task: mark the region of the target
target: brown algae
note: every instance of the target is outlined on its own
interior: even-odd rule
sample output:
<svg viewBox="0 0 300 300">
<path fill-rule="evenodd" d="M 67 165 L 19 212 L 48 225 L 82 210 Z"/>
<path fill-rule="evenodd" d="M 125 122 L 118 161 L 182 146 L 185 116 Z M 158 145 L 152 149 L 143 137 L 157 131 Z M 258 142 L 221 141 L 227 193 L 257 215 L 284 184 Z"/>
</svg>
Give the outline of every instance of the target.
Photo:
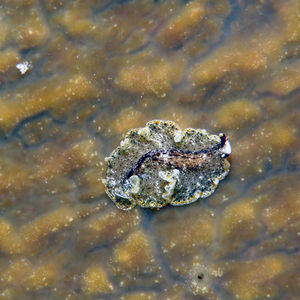
<svg viewBox="0 0 300 300">
<path fill-rule="evenodd" d="M 206 130 L 189 128 L 183 131 L 172 121 L 153 120 L 148 122 L 144 128 L 134 129 L 128 132 L 125 138 L 106 160 L 108 165 L 105 183 L 107 194 L 121 210 L 131 210 L 136 204 L 145 208 L 161 208 L 168 204 L 179 206 L 194 202 L 200 198 L 206 198 L 214 192 L 220 180 L 224 179 L 229 172 L 230 164 L 226 158 L 231 152 L 231 146 L 225 134 L 211 135 Z"/>
<path fill-rule="evenodd" d="M 215 0 L 165 1 L 65 1 L 1 0 L 0 21 L 0 201 L 0 299 L 11 300 L 47 299 L 168 300 L 192 299 L 219 300 L 299 299 L 300 291 L 300 76 L 300 0 L 242 1 Z M 103 158 L 118 146 L 122 135 L 134 128 L 146 127 L 146 122 L 153 119 L 174 121 L 183 128 L 206 128 L 210 134 L 226 133 L 232 145 L 230 175 L 212 196 L 183 207 L 169 205 L 159 210 L 141 209 L 121 210 L 107 197 L 101 180 L 106 177 L 106 165 Z M 180 170 L 187 157 L 177 148 L 148 147 L 124 172 L 124 178 L 130 172 L 139 177 L 144 171 L 138 161 L 167 168 Z M 190 152 L 190 167 L 201 156 Z M 164 188 L 169 181 L 161 180 Z"/>
</svg>

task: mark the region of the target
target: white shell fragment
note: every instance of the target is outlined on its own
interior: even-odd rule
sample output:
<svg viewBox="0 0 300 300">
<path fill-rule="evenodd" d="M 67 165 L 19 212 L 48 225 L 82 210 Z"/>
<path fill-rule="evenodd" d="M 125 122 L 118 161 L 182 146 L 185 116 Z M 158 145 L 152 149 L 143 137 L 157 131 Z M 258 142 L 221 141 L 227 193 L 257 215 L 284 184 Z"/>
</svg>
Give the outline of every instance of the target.
<svg viewBox="0 0 300 300">
<path fill-rule="evenodd" d="M 32 65 L 30 61 L 26 61 L 16 64 L 16 68 L 19 70 L 22 75 L 24 75 L 28 70 L 32 68 Z"/>
<path fill-rule="evenodd" d="M 147 123 L 146 127 L 129 131 L 125 138 L 106 160 L 108 165 L 105 183 L 107 193 L 119 209 L 130 210 L 137 204 L 142 207 L 160 208 L 168 204 L 178 206 L 188 204 L 211 195 L 216 188 L 220 180 L 224 179 L 229 172 L 230 164 L 226 158 L 231 152 L 231 146 L 225 134 L 213 135 L 208 134 L 206 130 L 189 128 L 183 131 L 172 121 L 153 120 Z"/>
</svg>

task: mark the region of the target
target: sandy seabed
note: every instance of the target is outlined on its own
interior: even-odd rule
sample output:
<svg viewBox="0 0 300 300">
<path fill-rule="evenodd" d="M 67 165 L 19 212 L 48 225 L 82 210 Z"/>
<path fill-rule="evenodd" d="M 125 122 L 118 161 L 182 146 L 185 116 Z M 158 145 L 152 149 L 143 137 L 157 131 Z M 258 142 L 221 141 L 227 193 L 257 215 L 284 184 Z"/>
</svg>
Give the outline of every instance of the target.
<svg viewBox="0 0 300 300">
<path fill-rule="evenodd" d="M 233 0 L 155 1 L 145 0 L 127 1 L 65 0 L 5 0 L 0 3 L 0 268 L 0 299 L 64 299 L 68 300 L 91 299 L 116 299 L 129 300 L 148 299 L 191 300 L 195 299 L 222 300 L 299 299 L 300 291 L 300 139 L 300 4 L 298 0 L 243 1 Z M 117 145 L 128 130 L 143 126 L 151 119 L 173 120 L 182 128 L 204 128 L 215 134 L 225 132 L 232 144 L 231 171 L 212 196 L 183 207 L 166 207 L 158 211 L 139 208 L 126 212 L 118 209 L 105 193 L 102 180 L 105 176 L 106 164 L 104 160 Z"/>
</svg>

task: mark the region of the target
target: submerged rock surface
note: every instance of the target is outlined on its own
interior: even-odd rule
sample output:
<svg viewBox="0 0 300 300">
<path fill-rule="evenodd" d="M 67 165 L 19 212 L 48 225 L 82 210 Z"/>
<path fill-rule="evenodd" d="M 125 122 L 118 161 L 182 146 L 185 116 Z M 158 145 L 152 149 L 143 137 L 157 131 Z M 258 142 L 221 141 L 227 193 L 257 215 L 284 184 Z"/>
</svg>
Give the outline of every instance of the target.
<svg viewBox="0 0 300 300">
<path fill-rule="evenodd" d="M 201 299 L 208 300 L 300 300 L 300 253 L 299 246 L 300 224 L 300 78 L 299 74 L 300 46 L 300 0 L 241 1 L 229 0 L 176 0 L 154 1 L 146 0 L 104 1 L 86 0 L 6 0 L 0 2 L 0 290 L 0 299 L 79 300 L 85 299 L 130 300 L 144 299 L 189 300 Z M 139 205 L 128 211 L 119 210 L 105 193 L 106 164 L 105 160 L 132 128 L 143 128 L 148 119 L 174 121 L 182 128 L 206 128 L 209 133 L 225 132 L 232 146 L 231 171 L 211 196 L 204 200 L 180 207 L 169 205 L 160 210 L 142 209 Z M 164 193 L 167 182 L 176 176 L 183 158 L 180 154 L 178 159 L 156 164 L 166 172 L 155 178 L 162 180 Z M 134 168 L 132 176 L 144 176 L 141 168 Z M 130 166 L 118 171 L 118 176 L 130 173 L 131 161 Z M 163 158 L 176 155 L 168 150 L 161 152 Z M 212 147 L 219 142 L 221 136 L 212 136 Z M 197 151 L 181 144 L 182 151 Z M 143 162 L 154 165 L 152 159 Z"/>
</svg>

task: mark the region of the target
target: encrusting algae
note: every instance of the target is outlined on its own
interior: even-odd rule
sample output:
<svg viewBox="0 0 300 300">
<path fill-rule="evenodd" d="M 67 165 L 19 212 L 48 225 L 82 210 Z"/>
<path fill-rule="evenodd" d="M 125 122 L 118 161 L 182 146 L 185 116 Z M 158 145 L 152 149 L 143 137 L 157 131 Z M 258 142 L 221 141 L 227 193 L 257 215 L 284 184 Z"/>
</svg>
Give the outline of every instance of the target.
<svg viewBox="0 0 300 300">
<path fill-rule="evenodd" d="M 0 300 L 64 299 L 151 300 L 262 300 L 299 300 L 300 290 L 299 238 L 300 234 L 300 108 L 299 104 L 300 90 L 299 62 L 300 54 L 300 0 L 279 1 L 179 0 L 152 1 L 146 0 L 117 1 L 71 0 L 7 0 L 0 3 Z M 225 180 L 216 188 L 218 181 L 226 176 Z"/>
</svg>

